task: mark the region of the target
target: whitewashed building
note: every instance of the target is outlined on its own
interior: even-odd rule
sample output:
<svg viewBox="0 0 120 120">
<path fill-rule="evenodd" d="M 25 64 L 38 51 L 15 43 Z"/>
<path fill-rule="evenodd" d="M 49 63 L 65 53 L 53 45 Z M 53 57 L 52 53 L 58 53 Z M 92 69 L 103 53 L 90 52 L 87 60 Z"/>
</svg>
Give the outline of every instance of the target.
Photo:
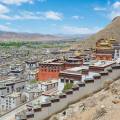
<svg viewBox="0 0 120 120">
<path fill-rule="evenodd" d="M 0 99 L 0 109 L 4 111 L 10 110 L 16 107 L 21 104 L 21 94 L 17 92 L 13 92 L 12 94 L 5 95 L 7 96 L 2 95 Z"/>
<path fill-rule="evenodd" d="M 58 86 L 58 80 L 50 80 L 52 81 L 40 82 L 38 85 L 38 87 L 43 91 L 47 91 L 51 89 L 56 88 L 57 90 Z"/>
</svg>

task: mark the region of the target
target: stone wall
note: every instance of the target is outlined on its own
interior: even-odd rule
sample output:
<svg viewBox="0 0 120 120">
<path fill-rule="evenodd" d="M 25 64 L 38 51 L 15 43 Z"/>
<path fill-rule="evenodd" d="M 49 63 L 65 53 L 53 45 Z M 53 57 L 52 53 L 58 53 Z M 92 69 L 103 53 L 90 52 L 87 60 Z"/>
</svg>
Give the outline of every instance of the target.
<svg viewBox="0 0 120 120">
<path fill-rule="evenodd" d="M 20 113 L 19 112 L 16 116 L 16 120 L 42 120 L 46 119 L 52 115 L 64 109 L 70 104 L 75 102 L 79 100 L 83 97 L 99 90 L 104 87 L 105 80 L 106 81 L 112 81 L 118 79 L 120 76 L 120 66 L 115 66 L 111 68 L 113 69 L 106 72 L 101 73 L 101 76 L 99 76 L 95 78 L 93 79 L 95 80 L 90 80 L 85 82 L 87 83 L 78 84 L 78 86 L 77 86 L 66 92 L 65 92 L 62 94 L 56 97 L 55 97 L 49 102 L 42 104 L 39 106 L 37 107 L 39 108 L 32 109 L 32 113 L 31 111 L 27 112 L 28 113 L 27 115 L 25 110 L 24 114 L 25 113 L 24 115 Z"/>
</svg>

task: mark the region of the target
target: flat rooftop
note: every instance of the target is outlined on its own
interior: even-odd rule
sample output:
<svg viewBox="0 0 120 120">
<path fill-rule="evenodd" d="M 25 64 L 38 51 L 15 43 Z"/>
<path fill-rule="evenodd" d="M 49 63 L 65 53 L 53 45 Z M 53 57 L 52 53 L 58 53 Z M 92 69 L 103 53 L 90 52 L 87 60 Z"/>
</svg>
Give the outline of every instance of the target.
<svg viewBox="0 0 120 120">
<path fill-rule="evenodd" d="M 54 61 L 56 59 L 50 59 L 43 62 L 44 63 L 50 63 Z"/>
<path fill-rule="evenodd" d="M 78 72 L 68 71 L 67 70 L 65 71 L 60 72 L 60 74 L 64 74 L 71 75 L 76 75 L 81 76 L 82 74 Z"/>
<path fill-rule="evenodd" d="M 74 71 L 75 72 L 80 71 L 85 69 L 88 70 L 90 68 L 87 66 L 82 66 L 78 67 L 74 67 L 66 70 L 69 71 Z"/>
<path fill-rule="evenodd" d="M 88 75 L 82 75 L 82 81 L 84 81 L 86 79 L 94 79 L 95 76 L 100 76 L 100 74 L 95 72 L 89 72 Z"/>
<path fill-rule="evenodd" d="M 114 61 L 110 61 L 104 60 L 100 60 L 95 62 L 91 64 L 90 65 L 90 66 L 97 67 L 104 67 L 117 63 Z"/>
<path fill-rule="evenodd" d="M 47 62 L 43 63 L 40 63 L 40 65 L 64 65 L 64 62 L 51 62 L 45 63 Z"/>
<path fill-rule="evenodd" d="M 27 90 L 26 91 L 26 92 L 31 93 L 42 93 L 42 90 L 38 88 L 32 88 Z"/>
<path fill-rule="evenodd" d="M 58 83 L 58 80 L 53 80 L 49 81 L 41 82 L 39 84 L 43 85 L 47 85 L 51 84 Z"/>
<path fill-rule="evenodd" d="M 83 70 L 89 70 L 89 67 L 87 66 L 81 66 L 79 67 L 75 67 L 59 72 L 62 74 L 76 75 L 82 75 L 81 72 Z"/>
</svg>

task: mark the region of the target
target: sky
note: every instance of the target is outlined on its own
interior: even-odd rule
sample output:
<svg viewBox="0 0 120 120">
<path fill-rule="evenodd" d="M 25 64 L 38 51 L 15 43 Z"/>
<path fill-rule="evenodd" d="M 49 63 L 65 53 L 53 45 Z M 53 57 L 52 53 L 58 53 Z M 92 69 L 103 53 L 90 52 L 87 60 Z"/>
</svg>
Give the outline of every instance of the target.
<svg viewBox="0 0 120 120">
<path fill-rule="evenodd" d="M 96 32 L 103 28 L 112 21 L 113 18 L 120 15 L 120 1 L 118 0 L 0 0 L 0 31 L 4 31 L 23 32 L 35 33 L 50 34 L 91 34 Z"/>
</svg>

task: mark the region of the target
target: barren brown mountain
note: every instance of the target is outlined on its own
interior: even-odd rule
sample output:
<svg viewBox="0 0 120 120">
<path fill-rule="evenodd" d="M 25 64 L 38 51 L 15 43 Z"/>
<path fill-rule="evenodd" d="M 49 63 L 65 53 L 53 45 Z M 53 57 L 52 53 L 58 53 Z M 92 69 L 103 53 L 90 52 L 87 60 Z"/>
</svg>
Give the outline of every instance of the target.
<svg viewBox="0 0 120 120">
<path fill-rule="evenodd" d="M 120 42 L 120 16 L 119 16 L 115 18 L 114 18 L 110 24 L 106 26 L 106 27 L 97 33 L 91 36 L 87 39 L 83 41 L 81 41 L 81 47 L 86 48 L 94 48 L 95 46 L 96 41 L 102 38 L 108 39 L 112 37 L 116 39 L 116 40 Z"/>
<path fill-rule="evenodd" d="M 30 33 L 22 33 L 10 32 L 0 31 L 0 42 L 7 41 L 43 41 L 41 42 L 48 41 L 54 41 L 63 39 L 63 37 L 54 35 L 44 34 Z"/>
</svg>

